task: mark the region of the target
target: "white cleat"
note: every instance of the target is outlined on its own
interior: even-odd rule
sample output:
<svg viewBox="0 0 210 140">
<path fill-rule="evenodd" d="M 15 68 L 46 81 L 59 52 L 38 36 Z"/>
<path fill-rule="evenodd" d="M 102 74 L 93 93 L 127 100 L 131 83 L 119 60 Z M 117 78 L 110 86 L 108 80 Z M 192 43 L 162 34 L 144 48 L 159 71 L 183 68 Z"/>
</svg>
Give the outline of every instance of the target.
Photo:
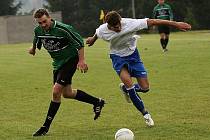
<svg viewBox="0 0 210 140">
<path fill-rule="evenodd" d="M 152 119 L 150 114 L 149 113 L 144 115 L 145 123 L 148 124 L 146 125 L 150 127 L 154 126 L 154 122 L 153 119 Z"/>
<path fill-rule="evenodd" d="M 124 84 L 122 83 L 120 83 L 119 86 L 120 89 L 125 98 L 125 100 L 129 103 L 131 103 L 131 100 L 129 94 L 124 91 L 123 88 Z"/>
</svg>

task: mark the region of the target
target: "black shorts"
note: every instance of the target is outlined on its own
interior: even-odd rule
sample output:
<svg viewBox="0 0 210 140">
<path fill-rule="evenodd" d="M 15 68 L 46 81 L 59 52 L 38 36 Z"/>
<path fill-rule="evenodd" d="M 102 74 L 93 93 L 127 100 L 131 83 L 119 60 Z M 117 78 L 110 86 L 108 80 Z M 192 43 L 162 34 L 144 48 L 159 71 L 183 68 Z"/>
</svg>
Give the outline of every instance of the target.
<svg viewBox="0 0 210 140">
<path fill-rule="evenodd" d="M 54 84 L 57 83 L 62 85 L 65 86 L 69 84 L 71 85 L 72 81 L 72 78 L 77 68 L 77 66 L 79 59 L 77 55 L 76 57 L 70 58 L 60 69 L 56 70 L 53 71 L 53 82 Z"/>
<path fill-rule="evenodd" d="M 161 25 L 159 26 L 158 27 L 158 32 L 161 33 L 170 34 L 170 27 L 162 25 Z"/>
</svg>

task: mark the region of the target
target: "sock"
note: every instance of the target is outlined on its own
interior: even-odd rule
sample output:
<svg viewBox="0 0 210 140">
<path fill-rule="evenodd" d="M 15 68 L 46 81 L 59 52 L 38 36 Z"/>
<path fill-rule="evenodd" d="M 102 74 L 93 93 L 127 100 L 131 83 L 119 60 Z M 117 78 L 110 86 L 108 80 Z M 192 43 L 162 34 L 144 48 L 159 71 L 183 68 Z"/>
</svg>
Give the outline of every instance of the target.
<svg viewBox="0 0 210 140">
<path fill-rule="evenodd" d="M 141 92 L 145 93 L 149 91 L 149 89 L 145 90 L 142 90 L 142 89 L 139 84 L 135 83 L 137 84 L 134 84 L 134 89 L 135 87 L 136 92 Z M 124 92 L 128 93 L 128 92 L 125 86 L 122 87 Z"/>
<path fill-rule="evenodd" d="M 135 90 L 134 86 L 131 88 L 127 89 L 128 92 L 131 100 L 136 108 L 144 115 L 148 113 L 145 109 L 143 101 L 141 99 L 137 94 Z"/>
<path fill-rule="evenodd" d="M 95 105 L 96 104 L 98 103 L 99 99 L 88 94 L 83 91 L 79 90 L 77 90 L 77 93 L 75 98 L 76 100 L 91 104 Z"/>
<path fill-rule="evenodd" d="M 145 93 L 149 91 L 149 89 L 145 89 L 143 90 L 140 86 L 139 84 L 134 84 L 136 92 L 140 92 Z"/>
<path fill-rule="evenodd" d="M 166 48 L 165 44 L 165 40 L 164 39 L 160 39 L 161 45 L 164 50 Z"/>
<path fill-rule="evenodd" d="M 169 39 L 168 38 L 166 39 L 165 40 L 165 47 L 166 49 Z"/>
<path fill-rule="evenodd" d="M 44 124 L 42 125 L 45 126 L 48 128 L 49 128 L 53 120 L 55 115 L 56 115 L 57 111 L 59 108 L 61 103 L 59 103 L 51 101 L 48 111 L 46 119 Z"/>
</svg>

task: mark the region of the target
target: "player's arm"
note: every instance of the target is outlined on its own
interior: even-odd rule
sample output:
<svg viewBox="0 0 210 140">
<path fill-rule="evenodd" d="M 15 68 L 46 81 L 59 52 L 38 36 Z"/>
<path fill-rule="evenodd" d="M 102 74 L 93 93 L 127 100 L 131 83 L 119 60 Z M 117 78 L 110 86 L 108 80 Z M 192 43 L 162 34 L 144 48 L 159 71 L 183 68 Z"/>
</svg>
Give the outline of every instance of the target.
<svg viewBox="0 0 210 140">
<path fill-rule="evenodd" d="M 37 47 L 40 51 L 42 44 L 42 43 L 40 39 L 38 38 L 37 33 L 37 28 L 35 28 L 34 31 L 34 35 L 33 44 L 31 48 L 29 48 L 28 53 L 32 55 L 35 55 L 36 53 L 36 49 Z"/>
<path fill-rule="evenodd" d="M 94 36 L 90 37 L 87 38 L 86 43 L 87 44 L 89 45 L 87 46 L 92 46 L 98 38 L 96 33 L 95 32 Z"/>
<path fill-rule="evenodd" d="M 28 53 L 32 55 L 35 55 L 36 53 L 36 48 L 37 40 L 38 40 L 36 36 L 34 36 L 33 43 L 32 47 L 30 49 L 29 47 Z"/>
<path fill-rule="evenodd" d="M 164 25 L 174 27 L 180 30 L 185 31 L 189 30 L 191 29 L 191 25 L 187 23 L 183 22 L 179 22 L 166 20 L 156 19 L 147 19 L 147 25 L 149 26 L 153 26 Z"/>
<path fill-rule="evenodd" d="M 69 42 L 73 42 L 78 45 L 76 47 L 78 50 L 79 60 L 77 65 L 77 69 L 81 71 L 83 73 L 87 72 L 88 68 L 88 65 L 86 64 L 84 52 L 84 44 L 83 39 L 80 34 L 75 31 L 73 27 L 69 25 L 70 26 L 65 26 L 67 27 L 63 29 L 65 29 L 64 36 L 66 36 L 69 41 Z"/>
<path fill-rule="evenodd" d="M 81 71 L 82 73 L 86 73 L 88 69 L 88 65 L 86 63 L 85 58 L 84 47 L 80 48 L 81 49 L 77 52 L 79 52 L 79 61 L 77 65 L 77 69 Z"/>
</svg>

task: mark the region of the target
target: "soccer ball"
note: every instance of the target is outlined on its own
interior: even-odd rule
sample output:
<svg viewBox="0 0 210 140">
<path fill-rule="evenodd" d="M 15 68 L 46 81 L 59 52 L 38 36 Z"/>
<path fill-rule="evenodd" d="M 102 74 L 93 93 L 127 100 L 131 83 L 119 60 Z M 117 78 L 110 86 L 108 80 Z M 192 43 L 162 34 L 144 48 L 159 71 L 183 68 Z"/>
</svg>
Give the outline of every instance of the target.
<svg viewBox="0 0 210 140">
<path fill-rule="evenodd" d="M 134 133 L 130 130 L 126 128 L 122 128 L 118 130 L 115 135 L 115 140 L 134 140 Z"/>
</svg>

